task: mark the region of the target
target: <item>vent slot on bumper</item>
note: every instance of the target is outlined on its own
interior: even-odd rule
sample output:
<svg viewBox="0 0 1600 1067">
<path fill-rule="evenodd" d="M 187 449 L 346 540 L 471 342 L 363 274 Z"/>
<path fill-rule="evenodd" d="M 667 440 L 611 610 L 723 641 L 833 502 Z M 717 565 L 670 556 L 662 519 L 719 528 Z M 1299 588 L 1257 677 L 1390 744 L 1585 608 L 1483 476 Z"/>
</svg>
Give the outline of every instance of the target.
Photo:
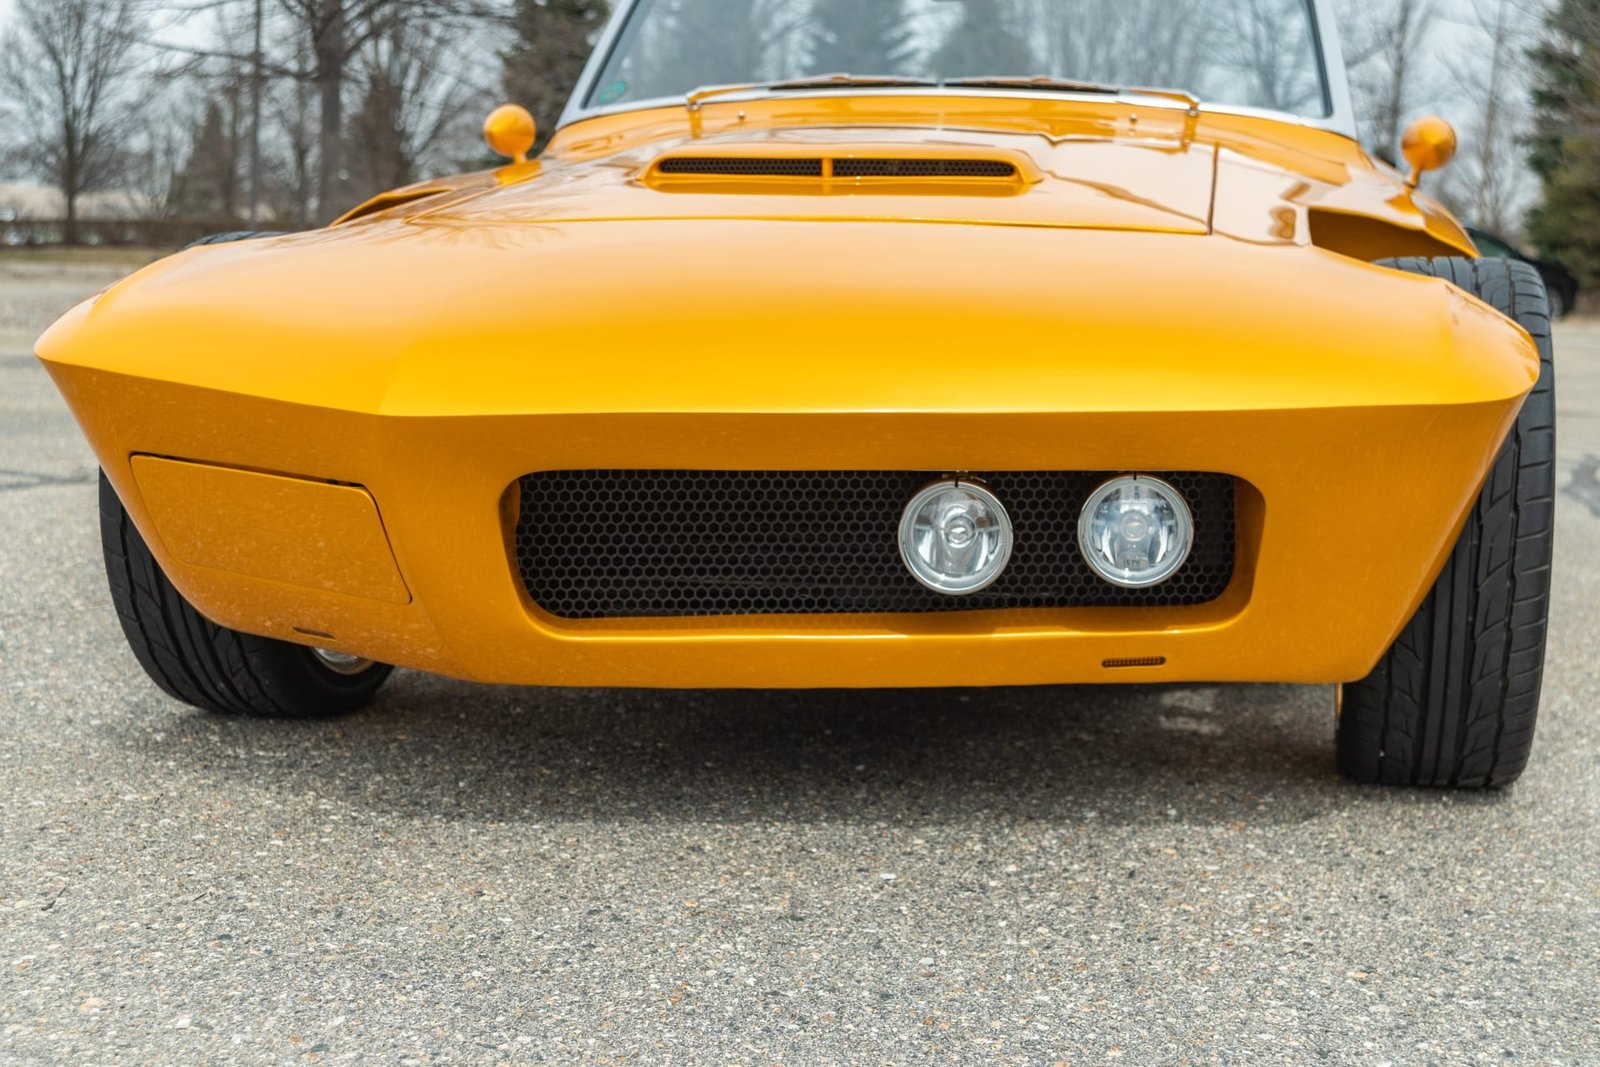
<svg viewBox="0 0 1600 1067">
<path fill-rule="evenodd" d="M 1153 589 L 1123 589 L 1103 581 L 1083 560 L 1076 544 L 1079 511 L 1093 489 L 1120 472 L 1013 472 L 963 475 L 982 482 L 1001 499 L 1016 527 L 1012 562 L 994 586 L 974 596 L 954 597 L 927 590 L 909 573 L 898 552 L 898 529 L 903 509 L 916 492 L 945 474 L 925 471 L 708 471 L 584 470 L 542 472 L 521 479 L 515 557 L 530 598 L 545 612 L 564 619 L 661 618 L 805 614 L 921 613 L 1028 608 L 1196 606 L 1219 598 L 1233 578 L 1235 559 L 1234 479 L 1220 474 L 1151 472 L 1181 490 L 1195 515 L 1195 544 L 1190 557 L 1172 579 Z"/>
</svg>

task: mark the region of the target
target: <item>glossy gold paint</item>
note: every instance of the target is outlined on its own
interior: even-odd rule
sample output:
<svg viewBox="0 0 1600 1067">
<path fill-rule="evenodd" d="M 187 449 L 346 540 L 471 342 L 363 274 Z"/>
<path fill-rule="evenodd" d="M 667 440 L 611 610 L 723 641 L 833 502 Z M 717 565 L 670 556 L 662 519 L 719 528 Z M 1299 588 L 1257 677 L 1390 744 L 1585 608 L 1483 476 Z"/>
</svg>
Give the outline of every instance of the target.
<svg viewBox="0 0 1600 1067">
<path fill-rule="evenodd" d="M 523 107 L 511 103 L 495 109 L 485 121 L 484 136 L 487 144 L 494 152 L 509 159 L 518 164 L 525 163 L 537 140 L 537 128 L 532 114 Z"/>
<path fill-rule="evenodd" d="M 1450 123 L 1436 115 L 1415 120 L 1404 132 L 1402 140 L 1402 153 L 1413 169 L 1407 184 L 1415 189 L 1424 173 L 1444 167 L 1455 157 L 1458 146 L 1456 131 Z"/>
<path fill-rule="evenodd" d="M 172 557 L 191 567 L 403 605 L 411 600 L 394 560 L 372 496 L 361 488 L 138 455 L 129 464 L 163 550 Z"/>
<path fill-rule="evenodd" d="M 403 665 L 491 682 L 665 686 L 895 686 L 1163 680 L 1342 681 L 1364 676 L 1414 610 L 1439 567 L 1537 371 L 1537 352 L 1520 328 L 1447 285 L 1359 262 L 1405 248 L 1471 251 L 1464 233 L 1439 207 L 1335 134 L 1275 122 L 1105 101 L 889 95 L 704 104 L 697 138 L 682 107 L 592 119 L 560 131 L 540 161 L 426 186 L 426 195 L 313 234 L 193 250 L 154 265 L 62 319 L 38 347 L 127 507 L 179 589 L 214 620 L 239 629 L 323 645 Z M 543 615 L 521 590 L 508 542 L 516 479 L 536 470 L 590 467 L 981 470 L 1216 470 L 1241 478 L 1239 575 L 1221 600 L 1203 607 L 574 623 Z M 410 601 L 326 586 L 319 569 L 218 567 L 169 549 L 160 532 L 173 520 L 209 541 L 248 543 L 250 530 L 206 527 L 208 507 L 148 499 L 136 454 L 282 476 L 371 499 Z M 668 154 L 894 155 L 933 150 L 1018 161 L 1016 182 L 666 181 L 655 164 Z M 269 531 L 285 559 L 305 545 L 348 545 L 361 567 L 381 561 L 369 522 L 360 548 L 329 497 L 315 497 L 304 529 Z M 1163 663 L 1108 671 L 1106 661 Z"/>
</svg>

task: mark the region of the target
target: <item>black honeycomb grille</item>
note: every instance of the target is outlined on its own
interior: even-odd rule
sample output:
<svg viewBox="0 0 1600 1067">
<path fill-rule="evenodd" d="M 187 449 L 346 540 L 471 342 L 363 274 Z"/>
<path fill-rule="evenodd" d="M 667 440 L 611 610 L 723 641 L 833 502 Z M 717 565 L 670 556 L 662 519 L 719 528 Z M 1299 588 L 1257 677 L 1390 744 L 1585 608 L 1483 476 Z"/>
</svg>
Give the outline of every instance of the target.
<svg viewBox="0 0 1600 1067">
<path fill-rule="evenodd" d="M 839 179 L 876 178 L 929 179 L 940 178 L 974 178 L 1003 179 L 1014 178 L 1018 172 L 1014 164 L 997 160 L 937 158 L 851 158 L 833 160 L 832 176 Z M 677 176 L 688 175 L 734 177 L 784 177 L 823 178 L 825 173 L 825 160 L 817 158 L 713 157 L 675 157 L 662 160 L 657 167 L 659 174 Z"/>
<path fill-rule="evenodd" d="M 677 157 L 664 160 L 657 165 L 661 174 L 676 175 L 749 176 L 760 177 L 808 177 L 821 178 L 823 174 L 823 161 L 818 158 Z"/>
<path fill-rule="evenodd" d="M 838 178 L 981 178 L 1000 179 L 1016 177 L 1016 167 L 1011 163 L 990 160 L 917 158 L 909 159 L 839 159 L 834 164 L 834 176 Z"/>
<path fill-rule="evenodd" d="M 898 528 L 903 508 L 917 491 L 942 475 L 918 471 L 819 472 L 589 470 L 544 472 L 523 478 L 515 545 L 520 572 L 533 602 L 554 616 L 570 619 L 694 617 L 791 614 L 918 613 L 1024 608 L 1194 605 L 1217 599 L 1233 577 L 1235 548 L 1234 481 L 1223 474 L 1157 473 L 1182 491 L 1195 515 L 1196 543 L 1190 558 L 1171 580 L 1154 589 L 1132 590 L 1109 585 L 1084 563 L 1075 544 L 1078 512 L 1089 493 L 1113 474 L 1089 472 L 1017 472 L 968 476 L 985 483 L 1005 505 L 1015 525 L 1014 554 L 1004 575 L 985 592 L 963 598 L 928 591 L 913 578 L 898 555 Z"/>
</svg>

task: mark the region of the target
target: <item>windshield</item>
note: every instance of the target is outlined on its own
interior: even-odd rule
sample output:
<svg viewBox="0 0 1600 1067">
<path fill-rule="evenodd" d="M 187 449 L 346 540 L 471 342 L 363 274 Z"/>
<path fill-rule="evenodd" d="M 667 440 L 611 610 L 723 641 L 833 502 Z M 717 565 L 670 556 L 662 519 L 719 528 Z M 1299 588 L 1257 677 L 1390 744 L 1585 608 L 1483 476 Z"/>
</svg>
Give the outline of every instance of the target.
<svg viewBox="0 0 1600 1067">
<path fill-rule="evenodd" d="M 1327 117 L 1328 106 L 1309 0 L 639 0 L 585 102 L 590 108 L 683 95 L 701 87 L 808 78 L 832 73 L 929 79 L 1050 78 L 1115 87 L 1184 89 L 1208 103 L 1270 109 L 1311 117 Z"/>
</svg>

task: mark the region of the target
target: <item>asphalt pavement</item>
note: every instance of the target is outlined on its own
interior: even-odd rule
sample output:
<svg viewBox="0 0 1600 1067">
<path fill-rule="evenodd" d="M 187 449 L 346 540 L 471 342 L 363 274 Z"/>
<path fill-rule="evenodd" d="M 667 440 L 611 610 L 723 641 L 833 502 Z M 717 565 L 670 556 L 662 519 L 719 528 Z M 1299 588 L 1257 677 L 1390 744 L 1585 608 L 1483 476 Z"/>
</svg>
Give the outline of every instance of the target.
<svg viewBox="0 0 1600 1067">
<path fill-rule="evenodd" d="M 1560 328 L 1558 567 L 1546 692 L 1535 759 L 1519 785 L 1494 795 L 1372 789 L 1343 784 L 1332 767 L 1333 690 L 1286 686 L 718 694 L 494 689 L 402 672 L 372 711 L 329 725 L 214 719 L 169 702 L 141 675 L 116 626 L 100 565 L 93 460 L 29 347 L 49 318 L 114 274 L 0 258 L 0 1064 L 452 1063 L 913 1064 L 1600 1064 L 1600 323 Z"/>
</svg>

